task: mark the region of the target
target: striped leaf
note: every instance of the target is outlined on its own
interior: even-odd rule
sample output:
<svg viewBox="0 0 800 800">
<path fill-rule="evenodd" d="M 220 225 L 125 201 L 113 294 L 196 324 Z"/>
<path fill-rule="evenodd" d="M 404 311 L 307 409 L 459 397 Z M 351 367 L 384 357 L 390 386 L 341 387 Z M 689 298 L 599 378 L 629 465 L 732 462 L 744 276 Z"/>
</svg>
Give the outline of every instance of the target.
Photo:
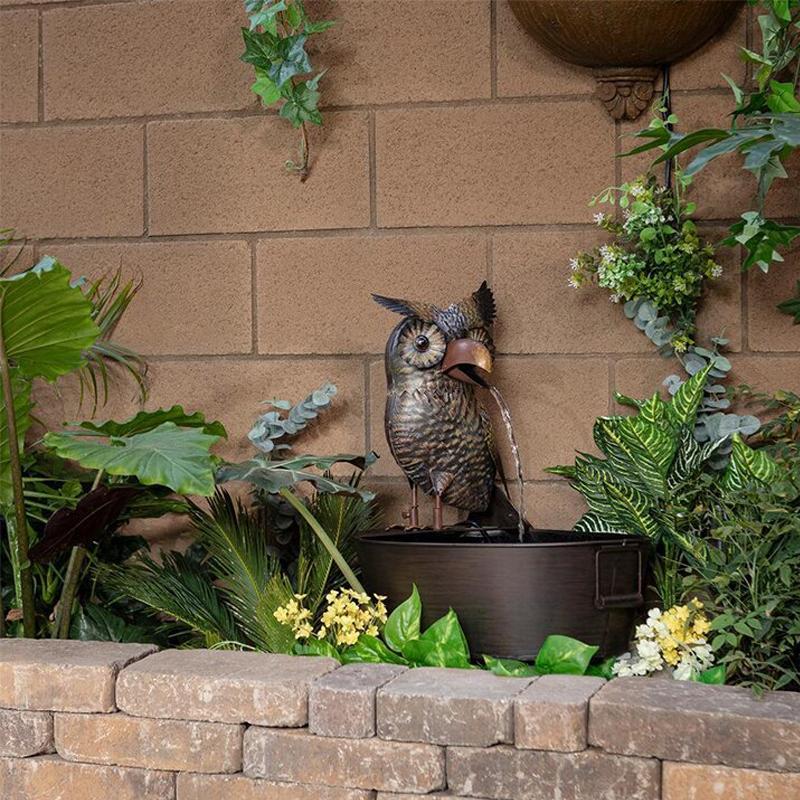
<svg viewBox="0 0 800 800">
<path fill-rule="evenodd" d="M 574 525 L 573 530 L 586 533 L 603 533 L 607 532 L 624 533 L 628 532 L 617 527 L 611 522 L 596 512 L 588 511 Z"/>
<path fill-rule="evenodd" d="M 662 425 L 668 422 L 669 418 L 669 406 L 663 400 L 657 391 L 650 398 L 639 405 L 640 412 L 639 418 L 658 425 Z"/>
<path fill-rule="evenodd" d="M 681 440 L 677 452 L 668 476 L 667 483 L 668 490 L 673 490 L 682 484 L 695 478 L 703 467 L 714 455 L 721 446 L 727 443 L 727 438 L 718 439 L 701 445 L 697 443 L 691 428 L 683 427 L 680 434 Z"/>
<path fill-rule="evenodd" d="M 638 415 L 637 417 L 600 418 L 595 427 L 600 429 L 595 436 L 596 440 L 600 439 L 605 445 L 604 451 L 619 474 L 635 487 L 642 489 L 657 497 L 663 497 L 666 490 L 666 480 L 677 446 L 676 438 L 655 424 Z"/>
<path fill-rule="evenodd" d="M 721 482 L 724 488 L 734 492 L 740 491 L 755 482 L 768 484 L 775 480 L 779 472 L 779 468 L 775 461 L 762 450 L 754 450 L 744 443 L 739 434 L 734 434 L 730 461 L 722 477 Z"/>
<path fill-rule="evenodd" d="M 687 425 L 693 427 L 695 422 L 697 413 L 703 398 L 708 375 L 714 365 L 709 364 L 682 384 L 672 399 L 672 401 L 668 406 L 671 419 L 676 425 L 683 426 Z"/>
</svg>

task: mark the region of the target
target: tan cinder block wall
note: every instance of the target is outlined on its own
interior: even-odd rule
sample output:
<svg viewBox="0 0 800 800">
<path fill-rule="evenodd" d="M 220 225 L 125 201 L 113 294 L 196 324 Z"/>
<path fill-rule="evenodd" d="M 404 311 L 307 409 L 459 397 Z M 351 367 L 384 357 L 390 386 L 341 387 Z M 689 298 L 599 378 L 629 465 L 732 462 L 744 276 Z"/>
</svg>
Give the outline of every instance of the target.
<svg viewBox="0 0 800 800">
<path fill-rule="evenodd" d="M 370 301 L 370 291 L 442 301 L 459 298 L 488 278 L 498 298 L 498 381 L 514 412 L 523 450 L 531 519 L 540 526 L 570 526 L 580 512 L 580 501 L 565 484 L 550 479 L 541 470 L 589 447 L 594 416 L 614 410 L 612 390 L 649 395 L 675 366 L 659 358 L 603 292 L 569 290 L 567 259 L 600 239 L 587 203 L 590 196 L 641 171 L 647 161 L 614 159 L 628 144 L 619 137 L 647 123 L 615 124 L 594 98 L 591 73 L 551 58 L 524 34 L 504 0 L 425 0 L 309 3 L 312 13 L 337 18 L 337 27 L 316 39 L 315 65 L 331 69 L 324 79 L 325 126 L 312 134 L 312 175 L 305 185 L 283 171 L 283 161 L 294 154 L 297 137 L 285 122 L 262 110 L 249 90 L 250 69 L 238 60 L 244 12 L 240 0 L 168 0 L 88 3 L 0 0 L 0 136 L 0 221 L 30 238 L 35 255 L 54 254 L 76 271 L 95 274 L 116 269 L 144 277 L 144 289 L 118 333 L 122 341 L 148 355 L 151 365 L 151 406 L 179 402 L 225 420 L 232 435 L 226 454 L 247 454 L 246 432 L 264 397 L 298 397 L 328 378 L 341 388 L 335 411 L 303 442 L 307 450 L 378 451 L 383 457 L 372 477 L 388 501 L 390 520 L 397 521 L 404 484 L 386 449 L 382 432 L 382 347 L 395 319 Z M 727 274 L 710 294 L 701 318 L 707 336 L 725 330 L 732 341 L 736 378 L 767 388 L 800 388 L 800 327 L 774 309 L 800 276 L 800 249 L 768 275 L 740 276 L 738 253 L 721 252 Z M 753 39 L 753 21 L 733 4 L 730 30 L 673 69 L 674 109 L 688 125 L 722 122 L 732 103 L 719 73 L 745 79 L 736 48 Z M 746 206 L 754 183 L 732 158 L 700 176 L 696 193 L 705 232 L 715 238 Z M 800 192 L 796 176 L 775 189 L 771 212 L 785 220 L 799 220 Z M 133 409 L 127 386 L 103 414 L 118 415 Z M 50 397 L 52 420 L 75 418 L 77 410 Z"/>
</svg>

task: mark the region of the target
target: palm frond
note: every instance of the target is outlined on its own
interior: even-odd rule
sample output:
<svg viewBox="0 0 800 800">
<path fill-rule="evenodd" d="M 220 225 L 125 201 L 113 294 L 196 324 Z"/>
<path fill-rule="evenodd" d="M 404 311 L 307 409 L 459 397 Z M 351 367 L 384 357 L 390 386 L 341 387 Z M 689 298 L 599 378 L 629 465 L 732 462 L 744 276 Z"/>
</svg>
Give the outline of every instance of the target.
<svg viewBox="0 0 800 800">
<path fill-rule="evenodd" d="M 171 628 L 199 637 L 207 648 L 221 642 L 241 641 L 242 636 L 230 611 L 207 573 L 179 552 L 170 552 L 162 554 L 162 563 L 158 563 L 149 554 L 143 554 L 131 563 L 121 566 L 98 568 L 98 581 L 111 592 L 113 599 L 133 599 L 147 607 L 152 615 L 158 617 L 166 616 L 176 623 Z"/>
<path fill-rule="evenodd" d="M 317 493 L 310 504 L 310 511 L 327 533 L 348 564 L 356 564 L 356 540 L 359 534 L 376 527 L 378 523 L 378 513 L 374 502 L 367 502 L 357 495 Z M 301 521 L 300 528 L 301 549 L 298 560 L 297 579 L 297 591 L 308 595 L 305 605 L 314 611 L 318 608 L 328 591 L 341 585 L 345 582 L 331 556 L 305 521 Z"/>
<path fill-rule="evenodd" d="M 118 269 L 110 278 L 106 276 L 87 283 L 83 293 L 92 304 L 92 316 L 100 331 L 97 341 L 85 353 L 87 364 L 79 371 L 80 401 L 82 405 L 87 394 L 92 398 L 92 416 L 99 406 L 107 403 L 111 370 L 117 368 L 126 373 L 136 383 L 140 399 L 145 400 L 147 393 L 147 366 L 143 357 L 133 351 L 114 342 L 112 338 L 116 327 L 142 286 L 141 281 L 122 282 L 121 273 Z"/>
<path fill-rule="evenodd" d="M 200 542 L 209 552 L 209 565 L 216 578 L 220 581 L 226 604 L 230 607 L 239 624 L 257 648 L 269 651 L 290 652 L 292 646 L 291 633 L 273 617 L 275 610 L 293 596 L 293 590 L 288 580 L 283 577 L 278 556 L 267 543 L 264 515 L 257 510 L 248 509 L 240 500 L 234 500 L 225 489 L 218 489 L 206 511 L 193 504 L 191 511 L 191 517 Z"/>
</svg>

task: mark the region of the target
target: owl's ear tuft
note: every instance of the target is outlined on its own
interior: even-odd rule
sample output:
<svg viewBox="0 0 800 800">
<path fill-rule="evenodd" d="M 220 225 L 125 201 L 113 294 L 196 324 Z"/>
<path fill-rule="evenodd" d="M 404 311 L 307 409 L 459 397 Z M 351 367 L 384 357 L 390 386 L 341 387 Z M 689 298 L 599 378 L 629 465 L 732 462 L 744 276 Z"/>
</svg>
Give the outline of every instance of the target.
<svg viewBox="0 0 800 800">
<path fill-rule="evenodd" d="M 380 305 L 389 310 L 408 318 L 417 318 L 427 322 L 432 321 L 435 311 L 435 307 L 424 303 L 416 303 L 402 299 L 386 297 L 376 294 L 372 294 L 372 298 Z"/>
<path fill-rule="evenodd" d="M 496 316 L 496 304 L 493 294 L 486 281 L 483 281 L 479 289 L 472 294 L 472 298 L 483 321 L 488 325 L 492 323 Z"/>
</svg>

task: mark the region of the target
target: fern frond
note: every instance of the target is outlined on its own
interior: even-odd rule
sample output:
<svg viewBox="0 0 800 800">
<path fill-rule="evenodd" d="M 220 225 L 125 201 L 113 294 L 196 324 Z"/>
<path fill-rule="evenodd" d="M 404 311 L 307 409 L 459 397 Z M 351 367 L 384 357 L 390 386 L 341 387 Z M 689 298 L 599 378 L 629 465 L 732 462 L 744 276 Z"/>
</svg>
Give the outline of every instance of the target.
<svg viewBox="0 0 800 800">
<path fill-rule="evenodd" d="M 207 512 L 194 504 L 191 510 L 191 518 L 198 535 L 198 540 L 209 552 L 209 566 L 220 582 L 225 601 L 251 642 L 259 649 L 271 651 L 277 646 L 284 646 L 285 629 L 274 617 L 274 611 L 293 595 L 293 590 L 288 582 L 288 598 L 282 583 L 275 584 L 274 579 L 281 574 L 279 560 L 267 543 L 267 532 L 264 528 L 263 515 L 246 508 L 240 500 L 234 500 L 225 489 L 217 489 Z"/>
<path fill-rule="evenodd" d="M 230 611 L 223 602 L 209 575 L 180 553 L 168 552 L 162 555 L 162 563 L 156 562 L 150 555 L 144 554 L 126 565 L 100 568 L 97 573 L 99 582 L 110 591 L 114 599 L 131 598 L 146 606 L 153 616 L 161 617 L 165 615 L 176 622 L 172 629 L 201 636 L 206 648 L 221 642 L 239 641 L 243 638 Z"/>
</svg>

